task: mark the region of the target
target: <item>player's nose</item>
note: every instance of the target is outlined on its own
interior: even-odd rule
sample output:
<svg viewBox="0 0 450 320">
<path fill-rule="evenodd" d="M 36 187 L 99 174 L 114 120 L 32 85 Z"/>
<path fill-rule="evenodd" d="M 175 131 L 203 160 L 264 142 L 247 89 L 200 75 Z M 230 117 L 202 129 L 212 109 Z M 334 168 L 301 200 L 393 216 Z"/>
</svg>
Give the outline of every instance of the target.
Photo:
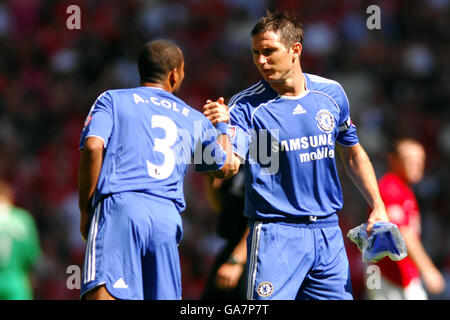
<svg viewBox="0 0 450 320">
<path fill-rule="evenodd" d="M 255 57 L 255 61 L 258 65 L 262 66 L 267 63 L 267 60 L 265 56 L 261 54 L 260 54 Z"/>
</svg>

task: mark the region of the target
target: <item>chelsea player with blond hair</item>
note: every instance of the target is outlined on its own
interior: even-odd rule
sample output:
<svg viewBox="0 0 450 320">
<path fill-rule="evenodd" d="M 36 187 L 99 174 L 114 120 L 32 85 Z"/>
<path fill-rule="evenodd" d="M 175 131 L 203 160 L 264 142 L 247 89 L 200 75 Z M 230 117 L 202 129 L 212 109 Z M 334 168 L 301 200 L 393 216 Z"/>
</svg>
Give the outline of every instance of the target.
<svg viewBox="0 0 450 320">
<path fill-rule="evenodd" d="M 250 232 L 247 242 L 247 256 L 248 270 L 247 299 L 353 299 L 350 280 L 349 267 L 341 230 L 338 224 L 338 212 L 343 208 L 343 198 L 335 161 L 336 156 L 340 157 L 347 173 L 359 189 L 372 209 L 367 228 L 369 233 L 376 221 L 388 221 L 385 208 L 380 196 L 375 175 L 370 160 L 359 142 L 355 127 L 351 121 L 349 111 L 349 102 L 342 86 L 336 81 L 303 72 L 300 64 L 302 51 L 303 31 L 297 19 L 286 13 L 268 12 L 254 27 L 251 33 L 253 61 L 264 79 L 230 98 L 227 107 L 222 100 L 214 101 L 208 100 L 202 111 L 214 125 L 220 122 L 229 123 L 234 154 L 244 162 L 245 178 L 245 205 L 244 214 L 249 218 Z M 270 159 L 278 164 L 268 163 L 261 153 L 268 140 Z"/>
</svg>

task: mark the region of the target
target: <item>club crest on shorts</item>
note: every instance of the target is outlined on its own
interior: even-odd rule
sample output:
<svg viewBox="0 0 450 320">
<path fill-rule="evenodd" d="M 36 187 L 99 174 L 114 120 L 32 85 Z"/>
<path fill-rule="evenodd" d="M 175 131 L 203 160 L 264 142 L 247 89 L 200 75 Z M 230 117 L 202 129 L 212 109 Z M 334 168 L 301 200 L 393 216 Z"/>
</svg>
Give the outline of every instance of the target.
<svg viewBox="0 0 450 320">
<path fill-rule="evenodd" d="M 333 115 L 327 110 L 322 109 L 317 113 L 316 118 L 317 124 L 320 130 L 326 133 L 330 133 L 334 129 L 335 123 Z"/>
<path fill-rule="evenodd" d="M 270 296 L 273 292 L 273 286 L 270 282 L 266 281 L 263 281 L 258 285 L 257 290 L 258 295 L 259 295 L 262 297 L 266 297 Z"/>
</svg>

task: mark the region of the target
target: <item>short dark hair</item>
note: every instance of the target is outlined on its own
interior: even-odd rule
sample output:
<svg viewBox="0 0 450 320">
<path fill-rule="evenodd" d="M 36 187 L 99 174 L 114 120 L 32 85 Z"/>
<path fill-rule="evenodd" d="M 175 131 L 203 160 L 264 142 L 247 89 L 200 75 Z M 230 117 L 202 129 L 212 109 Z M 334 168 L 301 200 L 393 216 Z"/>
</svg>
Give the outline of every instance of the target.
<svg viewBox="0 0 450 320">
<path fill-rule="evenodd" d="M 397 155 L 399 152 L 399 148 L 401 144 L 406 142 L 409 143 L 415 144 L 421 146 L 423 146 L 421 142 L 417 139 L 413 137 L 405 136 L 401 136 L 391 139 L 388 145 L 388 153 L 390 154 Z"/>
<path fill-rule="evenodd" d="M 178 45 L 171 41 L 158 39 L 146 43 L 140 51 L 138 59 L 138 66 L 141 83 L 146 82 L 160 82 L 165 80 L 170 71 L 181 66 L 183 61 L 183 55 Z"/>
<path fill-rule="evenodd" d="M 270 31 L 277 33 L 280 37 L 281 42 L 288 48 L 295 43 L 298 42 L 302 45 L 303 39 L 303 27 L 299 20 L 298 16 L 293 13 L 291 13 L 284 11 L 276 11 L 272 12 L 266 9 L 266 14 L 262 17 L 254 27 L 251 32 L 252 37 L 263 32 Z"/>
</svg>

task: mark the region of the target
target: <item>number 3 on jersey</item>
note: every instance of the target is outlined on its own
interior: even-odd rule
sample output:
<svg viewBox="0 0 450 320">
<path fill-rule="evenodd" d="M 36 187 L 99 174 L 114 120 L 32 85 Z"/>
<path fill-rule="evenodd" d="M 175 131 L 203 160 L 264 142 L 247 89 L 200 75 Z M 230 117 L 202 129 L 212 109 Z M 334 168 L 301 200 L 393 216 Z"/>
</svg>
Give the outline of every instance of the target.
<svg viewBox="0 0 450 320">
<path fill-rule="evenodd" d="M 159 115 L 153 115 L 151 124 L 152 128 L 162 128 L 165 132 L 165 136 L 163 139 L 155 138 L 154 151 L 161 152 L 164 156 L 164 160 L 162 164 L 158 165 L 154 164 L 147 160 L 147 167 L 148 175 L 156 179 L 161 180 L 168 178 L 172 173 L 174 169 L 175 163 L 175 155 L 171 147 L 175 144 L 177 137 L 177 127 L 175 123 L 169 118 L 165 116 Z"/>
</svg>

